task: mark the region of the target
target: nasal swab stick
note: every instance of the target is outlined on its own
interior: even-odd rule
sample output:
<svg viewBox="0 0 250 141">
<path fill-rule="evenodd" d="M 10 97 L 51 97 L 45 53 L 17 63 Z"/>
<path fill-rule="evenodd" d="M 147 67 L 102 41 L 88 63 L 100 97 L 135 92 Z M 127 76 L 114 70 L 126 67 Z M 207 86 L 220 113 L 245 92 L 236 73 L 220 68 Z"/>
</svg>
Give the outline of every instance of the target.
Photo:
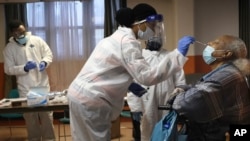
<svg viewBox="0 0 250 141">
<path fill-rule="evenodd" d="M 195 41 L 195 42 L 204 46 L 208 45 L 199 41 Z"/>
</svg>

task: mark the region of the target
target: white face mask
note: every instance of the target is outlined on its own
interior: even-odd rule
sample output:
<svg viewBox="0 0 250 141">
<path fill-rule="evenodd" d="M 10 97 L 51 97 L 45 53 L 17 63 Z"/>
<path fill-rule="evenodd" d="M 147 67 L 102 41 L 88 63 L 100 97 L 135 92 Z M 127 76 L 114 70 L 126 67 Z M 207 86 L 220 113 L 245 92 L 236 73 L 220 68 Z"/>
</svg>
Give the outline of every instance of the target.
<svg viewBox="0 0 250 141">
<path fill-rule="evenodd" d="M 28 39 L 28 37 L 24 35 L 24 36 L 20 38 L 16 38 L 16 40 L 19 44 L 23 45 L 27 43 Z"/>
<path fill-rule="evenodd" d="M 208 47 L 207 45 L 203 52 L 203 59 L 205 62 L 205 63 L 209 65 L 209 64 L 213 63 L 216 59 L 216 58 L 212 56 L 212 53 L 216 50 L 214 48 L 208 45 Z"/>
<path fill-rule="evenodd" d="M 225 50 L 218 50 L 220 49 L 216 50 L 212 47 L 208 45 L 207 45 L 205 49 L 203 51 L 203 58 L 206 64 L 210 65 L 212 63 L 218 58 L 222 58 L 223 57 L 216 55 L 218 56 L 214 57 L 212 55 L 213 52 L 225 52 Z"/>
<path fill-rule="evenodd" d="M 155 35 L 154 34 L 154 33 L 152 29 L 147 26 L 146 25 L 146 30 L 143 32 L 138 25 L 139 30 L 138 31 L 138 38 L 142 40 L 147 40 Z"/>
</svg>

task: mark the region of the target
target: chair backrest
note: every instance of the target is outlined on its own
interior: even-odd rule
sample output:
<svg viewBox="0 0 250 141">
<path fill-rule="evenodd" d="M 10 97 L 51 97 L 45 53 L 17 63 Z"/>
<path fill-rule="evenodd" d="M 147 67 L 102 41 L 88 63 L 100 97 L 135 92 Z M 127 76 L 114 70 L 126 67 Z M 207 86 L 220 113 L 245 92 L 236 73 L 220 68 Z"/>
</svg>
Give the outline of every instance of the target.
<svg viewBox="0 0 250 141">
<path fill-rule="evenodd" d="M 0 114 L 0 117 L 5 118 L 11 119 L 22 118 L 23 116 L 23 114 L 21 113 L 3 113 L 5 114 Z M 7 96 L 7 98 L 19 98 L 19 94 L 17 89 L 12 89 Z"/>
<path fill-rule="evenodd" d="M 8 95 L 7 98 L 19 98 L 19 94 L 17 89 L 12 89 Z"/>
<path fill-rule="evenodd" d="M 131 118 L 131 114 L 130 111 L 122 111 L 120 115 L 123 117 L 126 117 Z"/>
</svg>

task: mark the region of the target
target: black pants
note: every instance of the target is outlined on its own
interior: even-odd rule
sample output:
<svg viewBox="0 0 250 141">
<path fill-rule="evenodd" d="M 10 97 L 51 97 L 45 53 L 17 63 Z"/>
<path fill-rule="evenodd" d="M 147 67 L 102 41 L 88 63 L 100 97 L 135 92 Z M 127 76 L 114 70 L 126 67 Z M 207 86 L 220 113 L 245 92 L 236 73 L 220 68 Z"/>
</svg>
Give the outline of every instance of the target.
<svg viewBox="0 0 250 141">
<path fill-rule="evenodd" d="M 133 130 L 132 134 L 134 139 L 134 141 L 141 141 L 141 135 L 140 126 L 140 122 L 142 114 L 141 112 L 131 112 L 131 116 L 132 120 Z"/>
</svg>

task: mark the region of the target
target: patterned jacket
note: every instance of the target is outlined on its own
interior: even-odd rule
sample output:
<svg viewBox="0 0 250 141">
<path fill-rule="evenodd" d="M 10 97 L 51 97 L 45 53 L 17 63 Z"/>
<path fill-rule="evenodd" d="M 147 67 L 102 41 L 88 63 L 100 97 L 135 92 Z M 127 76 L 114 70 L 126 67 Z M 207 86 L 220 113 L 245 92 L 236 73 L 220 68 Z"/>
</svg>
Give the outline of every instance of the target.
<svg viewBox="0 0 250 141">
<path fill-rule="evenodd" d="M 250 92 L 245 78 L 239 70 L 232 63 L 228 63 L 221 66 L 202 77 L 202 79 L 188 90 L 178 95 L 175 100 L 173 104 L 173 108 L 181 115 L 186 116 L 189 121 L 189 140 L 194 141 L 225 141 L 225 134 L 229 129 L 230 124 L 250 124 Z"/>
</svg>

